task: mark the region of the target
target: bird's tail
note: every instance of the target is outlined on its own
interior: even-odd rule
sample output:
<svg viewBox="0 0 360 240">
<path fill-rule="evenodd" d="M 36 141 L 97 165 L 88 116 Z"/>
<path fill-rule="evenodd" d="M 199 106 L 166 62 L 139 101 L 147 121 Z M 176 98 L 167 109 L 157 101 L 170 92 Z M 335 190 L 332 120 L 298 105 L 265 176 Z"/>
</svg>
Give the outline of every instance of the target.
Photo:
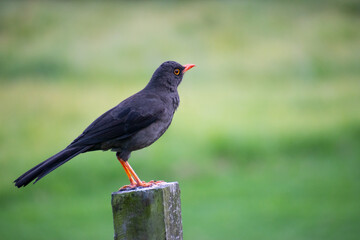
<svg viewBox="0 0 360 240">
<path fill-rule="evenodd" d="M 28 171 L 26 172 L 14 181 L 16 187 L 21 188 L 19 187 L 25 186 L 31 182 L 36 178 L 36 179 L 35 183 L 42 178 L 60 166 L 76 156 L 81 153 L 85 152 L 93 146 L 79 147 L 70 147 L 70 146 L 49 158 L 43 162 L 37 165 Z"/>
</svg>

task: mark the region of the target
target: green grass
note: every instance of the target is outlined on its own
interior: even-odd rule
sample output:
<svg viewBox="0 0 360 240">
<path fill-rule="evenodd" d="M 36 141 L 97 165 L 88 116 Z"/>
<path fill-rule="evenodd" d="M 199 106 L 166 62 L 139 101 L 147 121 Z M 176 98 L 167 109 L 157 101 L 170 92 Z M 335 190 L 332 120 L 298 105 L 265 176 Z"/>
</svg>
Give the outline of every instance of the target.
<svg viewBox="0 0 360 240">
<path fill-rule="evenodd" d="M 349 1 L 289 2 L 284 1 L 262 2 L 173 2 L 106 3 L 4 2 L 0 5 L 0 239 L 112 239 L 113 233 L 110 194 L 128 181 L 113 152 L 96 152 L 80 155 L 36 184 L 19 190 L 12 185 L 12 181 L 25 171 L 63 148 L 99 115 L 144 86 L 156 67 L 165 60 L 176 60 L 182 63 L 194 63 L 198 66 L 187 73 L 179 89 L 181 102 L 171 127 L 161 139 L 149 148 L 133 153 L 130 162 L 143 180 L 158 179 L 180 182 L 182 194 L 182 210 L 184 238 L 205 240 L 216 239 L 357 239 L 360 233 L 360 60 L 359 3 Z"/>
</svg>

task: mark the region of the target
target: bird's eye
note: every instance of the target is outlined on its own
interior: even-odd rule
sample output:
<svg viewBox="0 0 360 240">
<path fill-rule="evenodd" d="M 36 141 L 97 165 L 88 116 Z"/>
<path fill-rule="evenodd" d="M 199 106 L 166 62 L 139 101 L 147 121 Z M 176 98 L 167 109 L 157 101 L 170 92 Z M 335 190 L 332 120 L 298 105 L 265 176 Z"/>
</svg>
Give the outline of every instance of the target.
<svg viewBox="0 0 360 240">
<path fill-rule="evenodd" d="M 175 75 L 179 75 L 180 74 L 180 70 L 179 69 L 175 69 L 174 72 Z"/>
</svg>

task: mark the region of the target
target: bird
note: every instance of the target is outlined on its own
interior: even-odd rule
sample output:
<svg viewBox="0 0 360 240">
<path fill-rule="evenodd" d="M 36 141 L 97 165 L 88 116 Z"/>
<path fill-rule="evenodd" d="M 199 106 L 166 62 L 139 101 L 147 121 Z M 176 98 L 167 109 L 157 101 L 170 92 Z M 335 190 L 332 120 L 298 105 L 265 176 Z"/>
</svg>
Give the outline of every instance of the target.
<svg viewBox="0 0 360 240">
<path fill-rule="evenodd" d="M 87 152 L 99 150 L 106 151 L 108 150 L 116 152 L 116 157 L 123 167 L 128 178 L 131 183 L 119 189 L 132 189 L 140 187 L 150 187 L 163 181 L 152 181 L 148 182 L 142 181 L 140 179 L 128 162 L 132 152 L 149 146 L 161 137 L 171 124 L 174 114 L 179 105 L 179 100 L 178 87 L 187 71 L 196 66 L 193 64 L 182 65 L 174 61 L 166 61 L 156 69 L 147 85 L 143 89 L 124 100 L 114 107 L 103 114 L 94 121 L 76 138 L 64 149 L 51 157 L 32 168 L 23 174 L 14 181 L 16 188 L 24 187 L 34 180 L 34 184 L 54 170 L 78 155 Z"/>
</svg>

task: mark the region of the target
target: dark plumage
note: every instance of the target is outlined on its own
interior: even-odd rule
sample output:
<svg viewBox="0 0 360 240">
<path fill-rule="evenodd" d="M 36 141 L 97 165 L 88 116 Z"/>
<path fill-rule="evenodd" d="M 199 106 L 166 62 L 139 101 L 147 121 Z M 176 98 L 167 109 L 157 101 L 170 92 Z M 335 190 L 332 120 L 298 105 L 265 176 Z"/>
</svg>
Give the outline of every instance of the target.
<svg viewBox="0 0 360 240">
<path fill-rule="evenodd" d="M 131 152 L 149 146 L 159 138 L 168 128 L 172 120 L 175 111 L 179 104 L 179 96 L 177 90 L 178 85 L 181 83 L 184 73 L 195 65 L 189 64 L 184 66 L 174 61 L 167 61 L 160 65 L 153 75 L 146 87 L 137 93 L 124 100 L 120 104 L 106 112 L 98 118 L 86 128 L 82 134 L 63 150 L 31 169 L 15 180 L 15 186 L 20 187 L 25 186 L 35 179 L 35 183 L 49 173 L 76 156 L 81 153 L 98 150 L 107 150 L 116 151 L 118 159 L 123 166 L 129 178 L 131 184 L 126 187 L 148 186 L 152 184 L 142 182 L 131 168 L 127 161 L 129 159 Z"/>
</svg>

